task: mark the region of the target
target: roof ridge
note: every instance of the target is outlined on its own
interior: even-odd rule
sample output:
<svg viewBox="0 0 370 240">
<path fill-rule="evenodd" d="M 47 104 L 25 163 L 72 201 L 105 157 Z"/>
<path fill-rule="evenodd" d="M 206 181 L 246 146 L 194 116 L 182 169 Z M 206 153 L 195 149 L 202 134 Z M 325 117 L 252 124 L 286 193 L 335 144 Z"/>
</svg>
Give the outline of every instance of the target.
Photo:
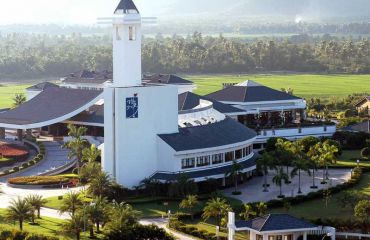
<svg viewBox="0 0 370 240">
<path fill-rule="evenodd" d="M 263 217 L 267 216 L 264 222 L 259 230 L 260 231 L 262 231 L 265 225 L 269 219 L 271 215 L 272 214 L 268 214 L 264 216 Z"/>
</svg>

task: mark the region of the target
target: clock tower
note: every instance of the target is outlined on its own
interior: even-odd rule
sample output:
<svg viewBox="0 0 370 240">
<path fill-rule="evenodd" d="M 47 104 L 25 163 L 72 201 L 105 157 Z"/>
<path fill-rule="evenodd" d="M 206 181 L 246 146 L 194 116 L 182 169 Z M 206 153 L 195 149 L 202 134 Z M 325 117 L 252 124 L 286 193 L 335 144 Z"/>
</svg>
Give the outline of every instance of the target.
<svg viewBox="0 0 370 240">
<path fill-rule="evenodd" d="M 102 151 L 102 168 L 107 172 L 119 183 L 125 187 L 132 188 L 139 185 L 141 181 L 155 173 L 158 169 L 157 148 L 158 134 L 174 133 L 178 131 L 178 102 L 177 87 L 171 86 L 164 86 L 142 85 L 141 56 L 141 31 L 142 17 L 132 0 L 121 0 L 114 12 L 113 17 L 101 19 L 105 23 L 113 24 L 113 82 L 104 88 L 104 125 L 105 139 Z"/>
</svg>

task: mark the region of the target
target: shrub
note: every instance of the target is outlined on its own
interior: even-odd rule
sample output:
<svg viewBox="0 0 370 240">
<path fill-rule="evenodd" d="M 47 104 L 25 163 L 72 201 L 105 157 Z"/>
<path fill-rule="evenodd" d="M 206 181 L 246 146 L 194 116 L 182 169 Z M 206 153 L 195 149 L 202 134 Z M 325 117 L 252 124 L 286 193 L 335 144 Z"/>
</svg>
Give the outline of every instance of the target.
<svg viewBox="0 0 370 240">
<path fill-rule="evenodd" d="M 26 168 L 30 165 L 28 163 L 24 163 L 20 166 L 23 168 Z"/>
<path fill-rule="evenodd" d="M 1 232 L 0 235 L 0 240 L 4 240 L 11 239 L 11 238 L 13 235 L 12 231 L 6 230 L 5 230 Z"/>
<path fill-rule="evenodd" d="M 19 167 L 14 167 L 13 170 L 14 172 L 18 172 L 20 170 Z"/>
<path fill-rule="evenodd" d="M 54 185 L 61 184 L 59 183 L 65 184 L 69 182 L 69 180 L 67 177 L 59 176 L 34 176 L 30 177 L 22 177 L 12 178 L 8 179 L 8 183 L 18 185 Z"/>
</svg>

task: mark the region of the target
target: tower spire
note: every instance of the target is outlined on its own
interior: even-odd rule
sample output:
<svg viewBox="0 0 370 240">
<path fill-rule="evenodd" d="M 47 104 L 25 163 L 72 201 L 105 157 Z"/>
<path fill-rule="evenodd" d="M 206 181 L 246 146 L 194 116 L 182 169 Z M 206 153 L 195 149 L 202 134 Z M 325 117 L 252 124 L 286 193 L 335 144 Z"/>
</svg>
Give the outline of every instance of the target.
<svg viewBox="0 0 370 240">
<path fill-rule="evenodd" d="M 136 6 L 132 0 L 121 0 L 116 9 L 114 13 L 117 14 L 137 13 L 139 13 L 139 12 Z"/>
</svg>

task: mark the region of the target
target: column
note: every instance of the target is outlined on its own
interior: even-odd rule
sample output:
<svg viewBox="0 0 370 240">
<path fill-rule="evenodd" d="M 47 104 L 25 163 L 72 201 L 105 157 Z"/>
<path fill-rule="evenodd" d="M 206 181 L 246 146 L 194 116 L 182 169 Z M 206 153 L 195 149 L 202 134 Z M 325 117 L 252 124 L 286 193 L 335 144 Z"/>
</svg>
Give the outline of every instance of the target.
<svg viewBox="0 0 370 240">
<path fill-rule="evenodd" d="M 17 129 L 17 137 L 18 141 L 23 141 L 23 130 L 21 129 Z"/>
<path fill-rule="evenodd" d="M 304 232 L 303 235 L 303 240 L 307 240 L 307 232 Z"/>
<path fill-rule="evenodd" d="M 228 240 L 234 240 L 235 232 L 235 213 L 233 212 L 229 212 L 228 215 Z"/>
<path fill-rule="evenodd" d="M 263 234 L 263 240 L 268 240 L 268 234 Z"/>
<path fill-rule="evenodd" d="M 27 138 L 32 138 L 32 129 L 28 129 L 27 128 L 26 133 Z"/>
<path fill-rule="evenodd" d="M 5 139 L 5 128 L 0 128 L 0 139 Z"/>
</svg>

